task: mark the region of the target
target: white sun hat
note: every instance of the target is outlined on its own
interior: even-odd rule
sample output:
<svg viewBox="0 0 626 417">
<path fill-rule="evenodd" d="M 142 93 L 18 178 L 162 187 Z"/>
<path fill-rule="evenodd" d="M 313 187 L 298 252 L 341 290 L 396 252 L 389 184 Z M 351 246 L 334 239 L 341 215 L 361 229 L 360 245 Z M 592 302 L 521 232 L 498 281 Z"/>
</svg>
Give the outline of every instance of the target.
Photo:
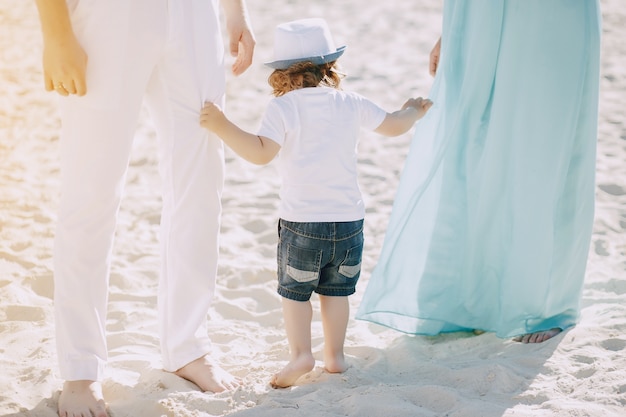
<svg viewBox="0 0 626 417">
<path fill-rule="evenodd" d="M 346 46 L 336 48 L 326 21 L 321 18 L 307 18 L 284 23 L 277 26 L 275 30 L 274 47 L 274 60 L 264 64 L 275 69 L 285 69 L 295 63 L 309 61 L 317 65 L 334 61 L 342 55 Z"/>
</svg>

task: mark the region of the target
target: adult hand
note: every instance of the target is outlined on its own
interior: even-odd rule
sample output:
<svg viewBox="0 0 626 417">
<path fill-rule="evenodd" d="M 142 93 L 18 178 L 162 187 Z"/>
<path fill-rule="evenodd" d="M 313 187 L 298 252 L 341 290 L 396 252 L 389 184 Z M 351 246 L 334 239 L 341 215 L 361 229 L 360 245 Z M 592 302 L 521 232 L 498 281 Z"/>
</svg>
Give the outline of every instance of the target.
<svg viewBox="0 0 626 417">
<path fill-rule="evenodd" d="M 229 46 L 230 54 L 236 59 L 232 66 L 232 70 L 235 75 L 240 75 L 251 65 L 256 41 L 247 17 L 247 12 L 243 0 L 231 0 L 222 2 L 227 15 L 226 24 L 227 30 L 229 37 Z"/>
<path fill-rule="evenodd" d="M 432 49 L 430 54 L 429 65 L 429 69 L 430 75 L 434 77 L 436 74 L 438 67 L 440 58 L 441 38 L 439 38 L 439 39 L 435 45 Z"/>
<path fill-rule="evenodd" d="M 86 84 L 86 68 L 88 58 L 82 47 L 74 37 L 69 37 L 63 41 L 55 39 L 45 42 L 43 57 L 44 84 L 47 91 L 54 91 L 63 96 L 74 94 L 81 96 L 85 95 L 87 91 Z"/>
</svg>

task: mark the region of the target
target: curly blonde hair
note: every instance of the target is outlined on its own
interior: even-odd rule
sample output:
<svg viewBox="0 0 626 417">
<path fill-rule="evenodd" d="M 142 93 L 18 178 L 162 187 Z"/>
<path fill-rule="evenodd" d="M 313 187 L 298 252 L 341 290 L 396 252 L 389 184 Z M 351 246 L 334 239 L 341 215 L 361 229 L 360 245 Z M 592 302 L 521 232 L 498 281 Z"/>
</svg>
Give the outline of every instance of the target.
<svg viewBox="0 0 626 417">
<path fill-rule="evenodd" d="M 319 65 L 316 65 L 309 61 L 296 63 L 285 69 L 277 69 L 268 77 L 268 84 L 272 87 L 274 96 L 279 97 L 293 90 L 309 87 L 325 86 L 339 89 L 341 78 L 345 75 L 338 71 L 336 61 L 331 62 Z"/>
</svg>

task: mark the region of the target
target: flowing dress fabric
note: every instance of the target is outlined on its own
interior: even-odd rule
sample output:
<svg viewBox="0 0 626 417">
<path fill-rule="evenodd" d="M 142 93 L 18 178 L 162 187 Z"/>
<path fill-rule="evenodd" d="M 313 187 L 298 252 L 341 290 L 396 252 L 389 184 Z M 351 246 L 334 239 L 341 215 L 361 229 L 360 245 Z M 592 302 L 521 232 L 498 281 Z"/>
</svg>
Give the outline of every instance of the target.
<svg viewBox="0 0 626 417">
<path fill-rule="evenodd" d="M 494 332 L 502 338 L 559 327 L 566 328 L 576 324 L 592 228 L 594 205 L 594 183 L 599 75 L 600 11 L 597 0 L 526 0 L 522 1 L 448 0 L 444 4 L 441 59 L 430 96 L 435 105 L 418 124 L 403 171 L 379 262 L 372 274 L 356 317 L 408 333 L 429 334 L 475 329 Z"/>
</svg>

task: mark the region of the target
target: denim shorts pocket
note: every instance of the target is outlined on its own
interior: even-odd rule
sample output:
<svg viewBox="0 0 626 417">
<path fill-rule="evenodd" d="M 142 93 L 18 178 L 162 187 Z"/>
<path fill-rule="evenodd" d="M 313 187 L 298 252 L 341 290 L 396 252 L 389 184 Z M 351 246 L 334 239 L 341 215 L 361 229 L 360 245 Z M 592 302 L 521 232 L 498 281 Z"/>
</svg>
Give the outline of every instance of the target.
<svg viewBox="0 0 626 417">
<path fill-rule="evenodd" d="M 361 263 L 356 264 L 358 265 L 348 265 L 342 264 L 339 268 L 339 273 L 347 277 L 348 278 L 352 278 L 358 274 L 360 273 L 361 267 Z"/>
<path fill-rule="evenodd" d="M 322 255 L 322 251 L 318 249 L 310 249 L 300 248 L 293 245 L 289 245 L 288 248 L 286 271 L 287 275 L 294 280 L 301 283 L 309 282 L 317 280 L 319 276 Z"/>
<path fill-rule="evenodd" d="M 346 256 L 343 262 L 339 267 L 338 272 L 346 278 L 351 279 L 358 278 L 360 274 L 361 268 L 363 245 L 361 244 L 357 246 L 350 249 L 346 252 Z"/>
</svg>

